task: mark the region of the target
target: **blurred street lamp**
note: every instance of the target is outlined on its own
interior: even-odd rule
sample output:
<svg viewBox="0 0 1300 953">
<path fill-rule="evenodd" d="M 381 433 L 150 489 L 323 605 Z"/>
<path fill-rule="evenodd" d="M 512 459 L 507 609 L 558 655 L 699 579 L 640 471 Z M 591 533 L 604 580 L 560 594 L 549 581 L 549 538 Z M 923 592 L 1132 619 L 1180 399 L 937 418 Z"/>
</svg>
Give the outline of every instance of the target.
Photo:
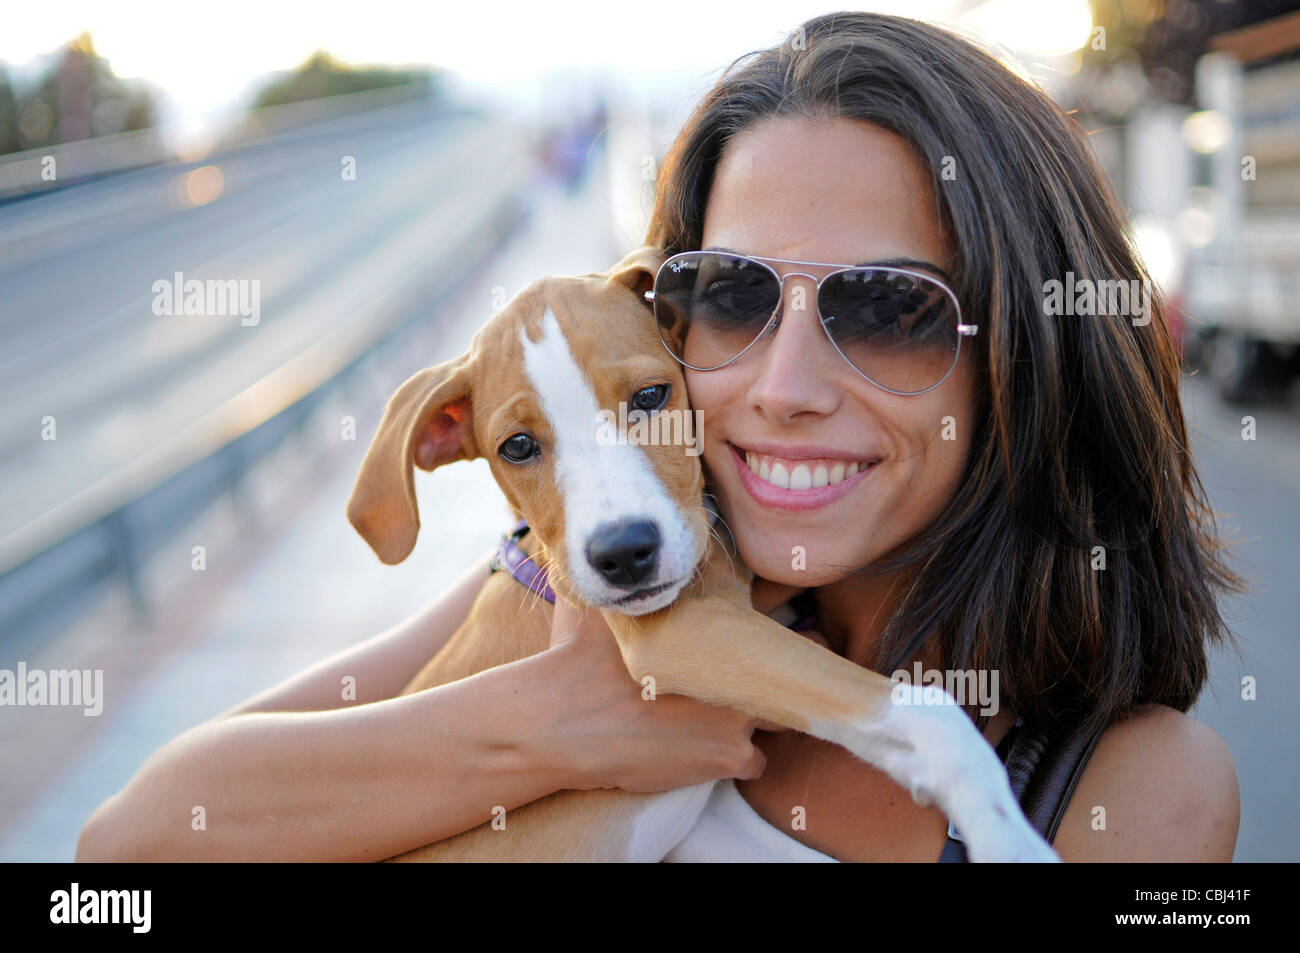
<svg viewBox="0 0 1300 953">
<path fill-rule="evenodd" d="M 1222 112 L 1210 109 L 1191 113 L 1184 121 L 1182 129 L 1184 138 L 1190 148 L 1201 154 L 1212 154 L 1230 142 L 1232 137 L 1232 125 L 1228 116 Z"/>
<path fill-rule="evenodd" d="M 1167 291 L 1177 287 L 1181 269 L 1180 257 L 1177 245 L 1168 228 L 1156 216 L 1140 215 L 1134 218 L 1132 226 L 1134 244 L 1153 281 L 1162 289 Z"/>
</svg>

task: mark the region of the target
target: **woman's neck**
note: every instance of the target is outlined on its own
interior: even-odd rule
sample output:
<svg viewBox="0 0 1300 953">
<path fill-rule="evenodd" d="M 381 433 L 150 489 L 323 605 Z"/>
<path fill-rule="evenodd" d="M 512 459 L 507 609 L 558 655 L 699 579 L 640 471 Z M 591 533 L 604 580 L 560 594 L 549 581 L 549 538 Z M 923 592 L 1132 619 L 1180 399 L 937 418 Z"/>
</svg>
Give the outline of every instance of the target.
<svg viewBox="0 0 1300 953">
<path fill-rule="evenodd" d="M 874 667 L 877 663 L 879 640 L 907 584 L 902 573 L 897 572 L 887 575 L 851 574 L 843 579 L 818 587 L 814 591 L 817 607 L 818 631 L 826 637 L 834 651 L 849 660 L 866 667 Z M 924 652 L 917 655 L 924 662 Z"/>
</svg>

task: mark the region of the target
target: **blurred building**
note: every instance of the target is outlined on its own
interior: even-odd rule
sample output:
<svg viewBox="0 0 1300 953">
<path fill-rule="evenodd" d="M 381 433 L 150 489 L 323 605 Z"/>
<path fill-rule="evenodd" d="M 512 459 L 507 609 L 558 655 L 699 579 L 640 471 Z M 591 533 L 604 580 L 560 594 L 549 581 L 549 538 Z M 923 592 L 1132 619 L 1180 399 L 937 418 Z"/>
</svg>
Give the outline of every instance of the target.
<svg viewBox="0 0 1300 953">
<path fill-rule="evenodd" d="M 1284 393 L 1300 371 L 1300 16 L 1299 12 L 1213 36 L 1209 52 L 1196 63 L 1196 98 L 1201 109 L 1183 120 L 1184 139 L 1194 155 L 1192 200 L 1185 214 L 1184 229 L 1190 247 L 1183 285 L 1187 312 L 1198 324 L 1193 328 L 1204 351 L 1205 363 L 1222 396 L 1233 401 Z"/>
<path fill-rule="evenodd" d="M 1094 0 L 1094 36 L 1082 53 L 1081 67 L 1060 98 L 1077 115 L 1129 212 L 1135 240 L 1151 275 L 1171 299 L 1170 322 L 1189 366 L 1204 365 L 1222 397 L 1234 401 L 1283 396 L 1300 372 L 1300 91 L 1300 14 L 1289 0 Z"/>
</svg>

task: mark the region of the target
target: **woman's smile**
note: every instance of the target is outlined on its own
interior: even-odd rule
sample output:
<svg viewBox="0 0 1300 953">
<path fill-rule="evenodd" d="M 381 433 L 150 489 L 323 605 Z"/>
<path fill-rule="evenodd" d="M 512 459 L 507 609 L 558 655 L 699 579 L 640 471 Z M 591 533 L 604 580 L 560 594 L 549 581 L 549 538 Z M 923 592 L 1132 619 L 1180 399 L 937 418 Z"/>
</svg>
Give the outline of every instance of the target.
<svg viewBox="0 0 1300 953">
<path fill-rule="evenodd" d="M 728 442 L 740 483 L 758 504 L 773 509 L 799 511 L 816 510 L 839 501 L 859 487 L 875 469 L 878 459 L 839 454 L 817 448 L 765 448 L 765 453 Z"/>
</svg>

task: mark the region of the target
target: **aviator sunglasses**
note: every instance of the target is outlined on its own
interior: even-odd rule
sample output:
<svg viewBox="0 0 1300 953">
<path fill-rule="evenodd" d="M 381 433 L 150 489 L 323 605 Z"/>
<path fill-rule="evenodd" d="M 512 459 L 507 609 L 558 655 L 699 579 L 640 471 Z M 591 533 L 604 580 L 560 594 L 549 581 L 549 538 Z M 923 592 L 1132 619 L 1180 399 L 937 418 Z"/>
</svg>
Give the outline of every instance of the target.
<svg viewBox="0 0 1300 953">
<path fill-rule="evenodd" d="M 948 285 L 926 274 L 897 267 L 840 265 L 831 263 L 789 260 L 711 251 L 688 251 L 668 257 L 657 271 L 652 291 L 644 293 L 653 308 L 660 336 L 669 353 L 686 368 L 707 372 L 727 366 L 780 326 L 784 279 L 798 275 L 816 281 L 816 304 L 821 324 L 833 346 L 864 379 L 898 396 L 921 394 L 942 384 L 956 367 L 962 338 L 976 334 L 979 326 L 962 324 L 958 300 Z M 831 267 L 837 269 L 821 278 L 797 271 L 780 276 L 769 263 Z"/>
</svg>

